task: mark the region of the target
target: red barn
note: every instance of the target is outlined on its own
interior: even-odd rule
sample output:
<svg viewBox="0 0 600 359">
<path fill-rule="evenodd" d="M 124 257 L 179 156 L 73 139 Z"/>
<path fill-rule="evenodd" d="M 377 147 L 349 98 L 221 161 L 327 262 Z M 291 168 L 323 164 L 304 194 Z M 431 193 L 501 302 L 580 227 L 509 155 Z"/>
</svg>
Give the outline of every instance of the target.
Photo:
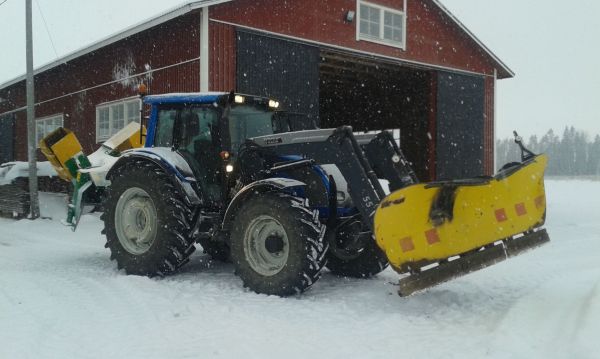
<svg viewBox="0 0 600 359">
<path fill-rule="evenodd" d="M 294 0 L 206 0 L 189 2 L 38 69 L 35 76 L 37 138 L 62 125 L 76 132 L 86 151 L 91 152 L 104 140 L 131 121 L 139 121 L 140 102 L 136 95 L 136 84 L 147 83 L 151 93 L 213 91 L 235 91 L 278 98 L 287 110 L 308 114 L 323 128 L 349 124 L 356 130 L 400 128 L 401 146 L 423 180 L 491 174 L 494 163 L 494 99 L 496 80 L 514 76 L 513 72 L 452 15 L 438 0 Z M 25 76 L 0 85 L 0 162 L 26 159 Z"/>
</svg>

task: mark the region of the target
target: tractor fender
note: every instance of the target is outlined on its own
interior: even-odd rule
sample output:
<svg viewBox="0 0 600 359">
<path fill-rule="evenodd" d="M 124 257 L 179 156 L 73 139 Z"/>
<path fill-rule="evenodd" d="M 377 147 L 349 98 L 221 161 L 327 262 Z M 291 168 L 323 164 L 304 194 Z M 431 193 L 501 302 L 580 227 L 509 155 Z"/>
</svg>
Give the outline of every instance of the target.
<svg viewBox="0 0 600 359">
<path fill-rule="evenodd" d="M 229 204 L 224 216 L 222 224 L 222 229 L 227 230 L 229 229 L 237 212 L 246 200 L 255 195 L 268 192 L 281 192 L 295 188 L 306 187 L 305 183 L 292 179 L 276 177 L 278 178 L 269 178 L 257 181 L 249 184 L 244 187 L 238 192 L 236 194 Z"/>
<path fill-rule="evenodd" d="M 119 159 L 111 168 L 106 175 L 106 179 L 110 181 L 118 170 L 122 166 L 133 161 L 139 161 L 139 160 L 152 162 L 158 166 L 173 179 L 173 183 L 179 188 L 191 205 L 198 205 L 202 203 L 201 199 L 193 188 L 192 183 L 196 182 L 194 175 L 188 163 L 181 155 L 176 152 L 166 148 L 145 148 L 141 149 L 136 149 L 124 152 Z"/>
</svg>

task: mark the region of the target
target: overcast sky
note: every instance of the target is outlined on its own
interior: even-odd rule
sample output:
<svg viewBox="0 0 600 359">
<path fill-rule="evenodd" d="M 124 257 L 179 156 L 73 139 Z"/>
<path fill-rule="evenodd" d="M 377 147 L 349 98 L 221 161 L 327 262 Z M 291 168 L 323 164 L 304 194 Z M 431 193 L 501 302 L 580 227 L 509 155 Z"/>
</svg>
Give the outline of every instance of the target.
<svg viewBox="0 0 600 359">
<path fill-rule="evenodd" d="M 569 2 L 554 0 L 442 0 L 444 4 L 517 74 L 515 78 L 499 81 L 497 112 L 498 134 L 502 137 L 509 136 L 513 128 L 525 135 L 545 133 L 551 127 L 561 134 L 565 125 L 571 125 L 594 134 L 600 133 L 600 73 L 599 66 L 600 20 L 600 0 L 576 0 Z M 35 67 L 38 67 L 127 27 L 186 1 L 177 0 L 34 0 L 33 6 Z M 7 0 L 0 8 L 0 84 L 25 73 L 25 57 L 24 0 Z M 40 7 L 46 21 L 48 33 L 41 16 Z M 53 50 L 48 31 L 54 44 Z"/>
</svg>

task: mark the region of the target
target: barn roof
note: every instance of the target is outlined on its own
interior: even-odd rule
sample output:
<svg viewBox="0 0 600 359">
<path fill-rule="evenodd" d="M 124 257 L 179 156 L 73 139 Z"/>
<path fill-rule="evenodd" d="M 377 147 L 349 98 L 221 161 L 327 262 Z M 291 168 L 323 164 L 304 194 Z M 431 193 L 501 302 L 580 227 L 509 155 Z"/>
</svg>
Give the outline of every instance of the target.
<svg viewBox="0 0 600 359">
<path fill-rule="evenodd" d="M 148 29 L 203 7 L 215 5 L 222 3 L 233 1 L 234 0 L 197 0 L 187 2 L 165 11 L 149 19 L 142 21 L 92 44 L 70 53 L 54 61 L 35 69 L 36 75 L 63 64 L 104 47 Z M 4 88 L 19 82 L 25 80 L 26 75 L 22 75 L 0 85 L 0 89 Z"/>
<path fill-rule="evenodd" d="M 41 73 L 99 49 L 138 33 L 188 13 L 197 9 L 222 3 L 230 2 L 235 0 L 198 0 L 194 1 L 189 1 L 183 4 L 163 12 L 151 18 L 136 24 L 92 44 L 70 53 L 54 61 L 35 69 L 34 73 L 37 74 Z M 434 4 L 438 7 L 463 31 L 496 63 L 501 70 L 499 74 L 499 78 L 503 78 L 514 77 L 515 73 L 488 48 L 438 0 L 432 0 Z M 26 79 L 26 75 L 24 74 L 0 85 L 0 90 Z"/>
<path fill-rule="evenodd" d="M 458 27 L 462 30 L 488 55 L 492 58 L 492 60 L 506 73 L 499 78 L 507 78 L 514 77 L 515 73 L 479 39 L 475 35 L 453 14 L 438 0 L 432 0 L 434 4 L 440 8 Z"/>
</svg>

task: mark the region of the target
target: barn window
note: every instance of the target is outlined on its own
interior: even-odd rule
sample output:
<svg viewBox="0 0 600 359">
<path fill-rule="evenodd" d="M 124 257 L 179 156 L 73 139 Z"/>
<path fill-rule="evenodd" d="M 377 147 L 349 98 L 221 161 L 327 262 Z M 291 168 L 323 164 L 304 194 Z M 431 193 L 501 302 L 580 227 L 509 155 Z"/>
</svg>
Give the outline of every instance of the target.
<svg viewBox="0 0 600 359">
<path fill-rule="evenodd" d="M 406 17 L 405 12 L 400 11 L 365 2 L 359 1 L 358 8 L 357 39 L 379 43 L 405 49 L 406 27 Z"/>
<path fill-rule="evenodd" d="M 44 118 L 36 119 L 36 142 L 39 148 L 39 141 L 47 135 L 58 128 L 63 126 L 63 114 L 58 114 L 60 115 L 55 115 Z"/>
<path fill-rule="evenodd" d="M 96 108 L 96 142 L 102 142 L 106 140 L 123 128 L 128 124 L 132 122 L 139 122 L 140 116 L 140 100 L 137 98 L 133 99 L 127 99 L 99 105 Z"/>
</svg>

